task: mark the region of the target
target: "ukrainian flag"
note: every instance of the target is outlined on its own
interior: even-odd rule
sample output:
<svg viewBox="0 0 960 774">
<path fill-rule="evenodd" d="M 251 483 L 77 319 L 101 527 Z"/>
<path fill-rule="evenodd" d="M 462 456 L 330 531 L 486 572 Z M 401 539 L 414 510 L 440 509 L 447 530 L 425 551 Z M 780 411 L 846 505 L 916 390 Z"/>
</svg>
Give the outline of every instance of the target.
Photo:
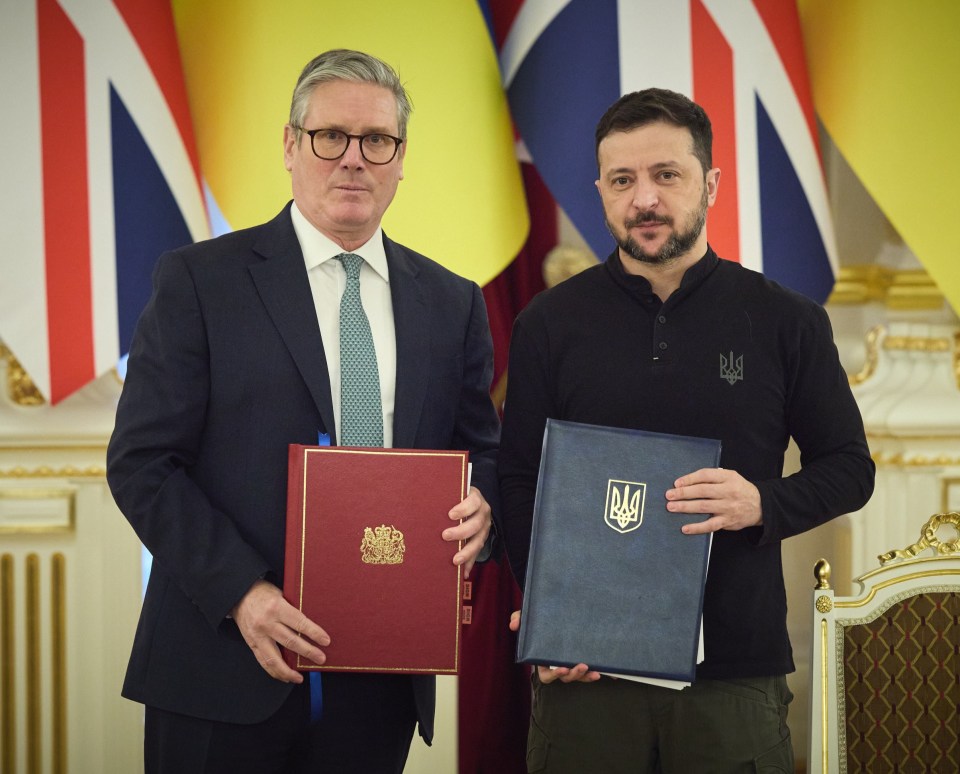
<svg viewBox="0 0 960 774">
<path fill-rule="evenodd" d="M 355 48 L 382 58 L 397 70 L 414 103 L 402 183 L 384 219 L 384 230 L 393 238 L 484 286 L 512 261 L 524 243 L 529 225 L 507 104 L 501 86 L 496 56 L 479 7 L 473 2 L 450 2 L 369 0 L 361 4 L 330 0 L 270 2 L 263 0 L 174 0 L 174 9 L 192 115 L 211 210 L 232 230 L 268 221 L 291 197 L 290 181 L 282 160 L 282 129 L 288 117 L 291 92 L 303 65 L 317 54 L 332 48 Z"/>
<path fill-rule="evenodd" d="M 960 177 L 960 156 L 957 152 L 957 128 L 960 124 L 960 46 L 960 4 L 952 0 L 931 0 L 921 3 L 905 3 L 900 0 L 802 0 L 801 8 L 815 107 L 827 131 L 874 200 L 923 265 L 956 312 L 960 312 L 960 271 L 956 267 L 955 246 L 949 235 L 959 213 L 955 186 Z"/>
</svg>

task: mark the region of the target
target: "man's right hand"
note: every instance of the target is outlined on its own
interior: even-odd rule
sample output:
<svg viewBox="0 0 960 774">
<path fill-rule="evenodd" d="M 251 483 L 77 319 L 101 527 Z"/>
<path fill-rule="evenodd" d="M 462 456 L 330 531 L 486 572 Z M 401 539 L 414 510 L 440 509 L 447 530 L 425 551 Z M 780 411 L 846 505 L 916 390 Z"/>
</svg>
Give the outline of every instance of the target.
<svg viewBox="0 0 960 774">
<path fill-rule="evenodd" d="M 325 647 L 330 644 L 330 638 L 323 629 L 286 601 L 278 587 L 264 580 L 257 580 L 231 612 L 232 616 L 245 640 L 261 666 L 271 677 L 284 682 L 299 684 L 303 682 L 303 675 L 287 665 L 280 651 L 279 645 L 285 647 L 318 664 L 324 664 L 326 656 L 313 642 Z"/>
<path fill-rule="evenodd" d="M 563 683 L 578 682 L 595 682 L 601 678 L 600 672 L 592 670 L 585 664 L 581 663 L 573 667 L 550 667 L 537 665 L 538 677 L 542 684 L 548 684 L 558 679 Z M 521 611 L 517 610 L 512 612 L 509 624 L 510 631 L 519 632 L 520 625 Z"/>
</svg>

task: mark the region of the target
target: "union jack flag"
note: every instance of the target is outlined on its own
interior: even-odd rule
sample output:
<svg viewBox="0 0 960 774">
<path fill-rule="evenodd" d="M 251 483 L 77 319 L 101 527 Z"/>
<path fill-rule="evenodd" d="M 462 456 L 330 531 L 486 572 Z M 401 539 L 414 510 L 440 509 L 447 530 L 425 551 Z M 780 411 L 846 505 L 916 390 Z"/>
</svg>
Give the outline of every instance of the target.
<svg viewBox="0 0 960 774">
<path fill-rule="evenodd" d="M 0 336 L 51 403 L 57 403 L 114 366 L 128 348 L 135 322 L 150 293 L 150 270 L 160 252 L 210 235 L 171 8 L 168 0 L 18 0 L 5 4 L 0 32 L 0 88 L 5 116 L 0 125 L 0 179 L 3 183 L 0 231 Z"/>
<path fill-rule="evenodd" d="M 720 256 L 739 262 L 822 303 L 831 291 L 838 263 L 796 5 L 787 0 L 491 0 L 492 20 L 499 33 L 501 70 L 515 124 L 536 167 L 555 198 L 594 252 L 603 258 L 613 248 L 595 188 L 594 128 L 602 113 L 622 94 L 654 86 L 685 93 L 706 109 L 714 127 L 714 165 L 722 169 L 720 195 L 709 216 L 709 241 Z"/>
</svg>

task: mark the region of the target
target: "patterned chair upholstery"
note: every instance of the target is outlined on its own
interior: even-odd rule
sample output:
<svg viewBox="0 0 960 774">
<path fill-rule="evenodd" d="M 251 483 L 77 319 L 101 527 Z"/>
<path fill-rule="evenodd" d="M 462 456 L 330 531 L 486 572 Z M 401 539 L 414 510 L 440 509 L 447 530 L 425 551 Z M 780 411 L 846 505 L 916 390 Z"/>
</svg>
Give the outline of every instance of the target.
<svg viewBox="0 0 960 774">
<path fill-rule="evenodd" d="M 934 514 L 923 527 L 918 543 L 879 556 L 880 567 L 854 579 L 855 593 L 849 597 L 835 596 L 829 584 L 831 568 L 824 558 L 817 562 L 814 572 L 818 582 L 814 592 L 810 748 L 807 762 L 809 774 L 855 772 L 874 774 L 922 772 L 960 772 L 960 512 Z"/>
</svg>

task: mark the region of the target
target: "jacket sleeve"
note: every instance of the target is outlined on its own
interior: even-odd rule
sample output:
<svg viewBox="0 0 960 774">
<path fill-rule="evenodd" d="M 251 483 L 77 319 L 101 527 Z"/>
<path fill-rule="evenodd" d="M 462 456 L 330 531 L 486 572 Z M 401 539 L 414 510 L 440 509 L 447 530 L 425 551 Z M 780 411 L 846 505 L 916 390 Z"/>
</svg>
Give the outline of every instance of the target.
<svg viewBox="0 0 960 774">
<path fill-rule="evenodd" d="M 197 462 L 205 429 L 211 380 L 208 343 L 201 306 L 191 274 L 182 256 L 175 251 L 161 257 L 153 274 L 154 292 L 141 317 L 134 336 L 114 431 L 107 451 L 107 480 L 118 506 L 159 565 L 202 612 L 211 626 L 217 627 L 253 582 L 269 570 L 268 562 L 246 542 L 229 515 L 217 509 L 191 477 L 191 468 Z"/>
<path fill-rule="evenodd" d="M 512 571 L 520 588 L 524 587 L 544 429 L 548 417 L 556 415 L 546 352 L 547 345 L 546 332 L 527 314 L 520 314 L 513 328 L 508 367 L 508 391 L 504 407 L 501 446 L 498 470 L 503 514 L 503 536 Z"/>
<path fill-rule="evenodd" d="M 862 419 L 834 344 L 828 316 L 821 306 L 814 306 L 810 316 L 787 335 L 781 345 L 790 355 L 788 373 L 786 414 L 788 430 L 801 452 L 801 469 L 790 476 L 756 483 L 761 495 L 763 518 L 762 543 L 782 540 L 810 529 L 838 516 L 858 510 L 869 500 L 874 488 L 875 468 L 866 440 Z"/>
<path fill-rule="evenodd" d="M 496 532 L 500 531 L 500 508 L 496 474 L 497 456 L 500 434 L 500 421 L 490 396 L 493 373 L 493 348 L 485 303 L 479 287 L 472 283 L 470 313 L 463 345 L 463 371 L 455 423 L 453 448 L 469 449 L 473 471 L 471 483 L 479 489 L 491 506 Z M 484 559 L 490 551 L 484 551 Z"/>
</svg>

